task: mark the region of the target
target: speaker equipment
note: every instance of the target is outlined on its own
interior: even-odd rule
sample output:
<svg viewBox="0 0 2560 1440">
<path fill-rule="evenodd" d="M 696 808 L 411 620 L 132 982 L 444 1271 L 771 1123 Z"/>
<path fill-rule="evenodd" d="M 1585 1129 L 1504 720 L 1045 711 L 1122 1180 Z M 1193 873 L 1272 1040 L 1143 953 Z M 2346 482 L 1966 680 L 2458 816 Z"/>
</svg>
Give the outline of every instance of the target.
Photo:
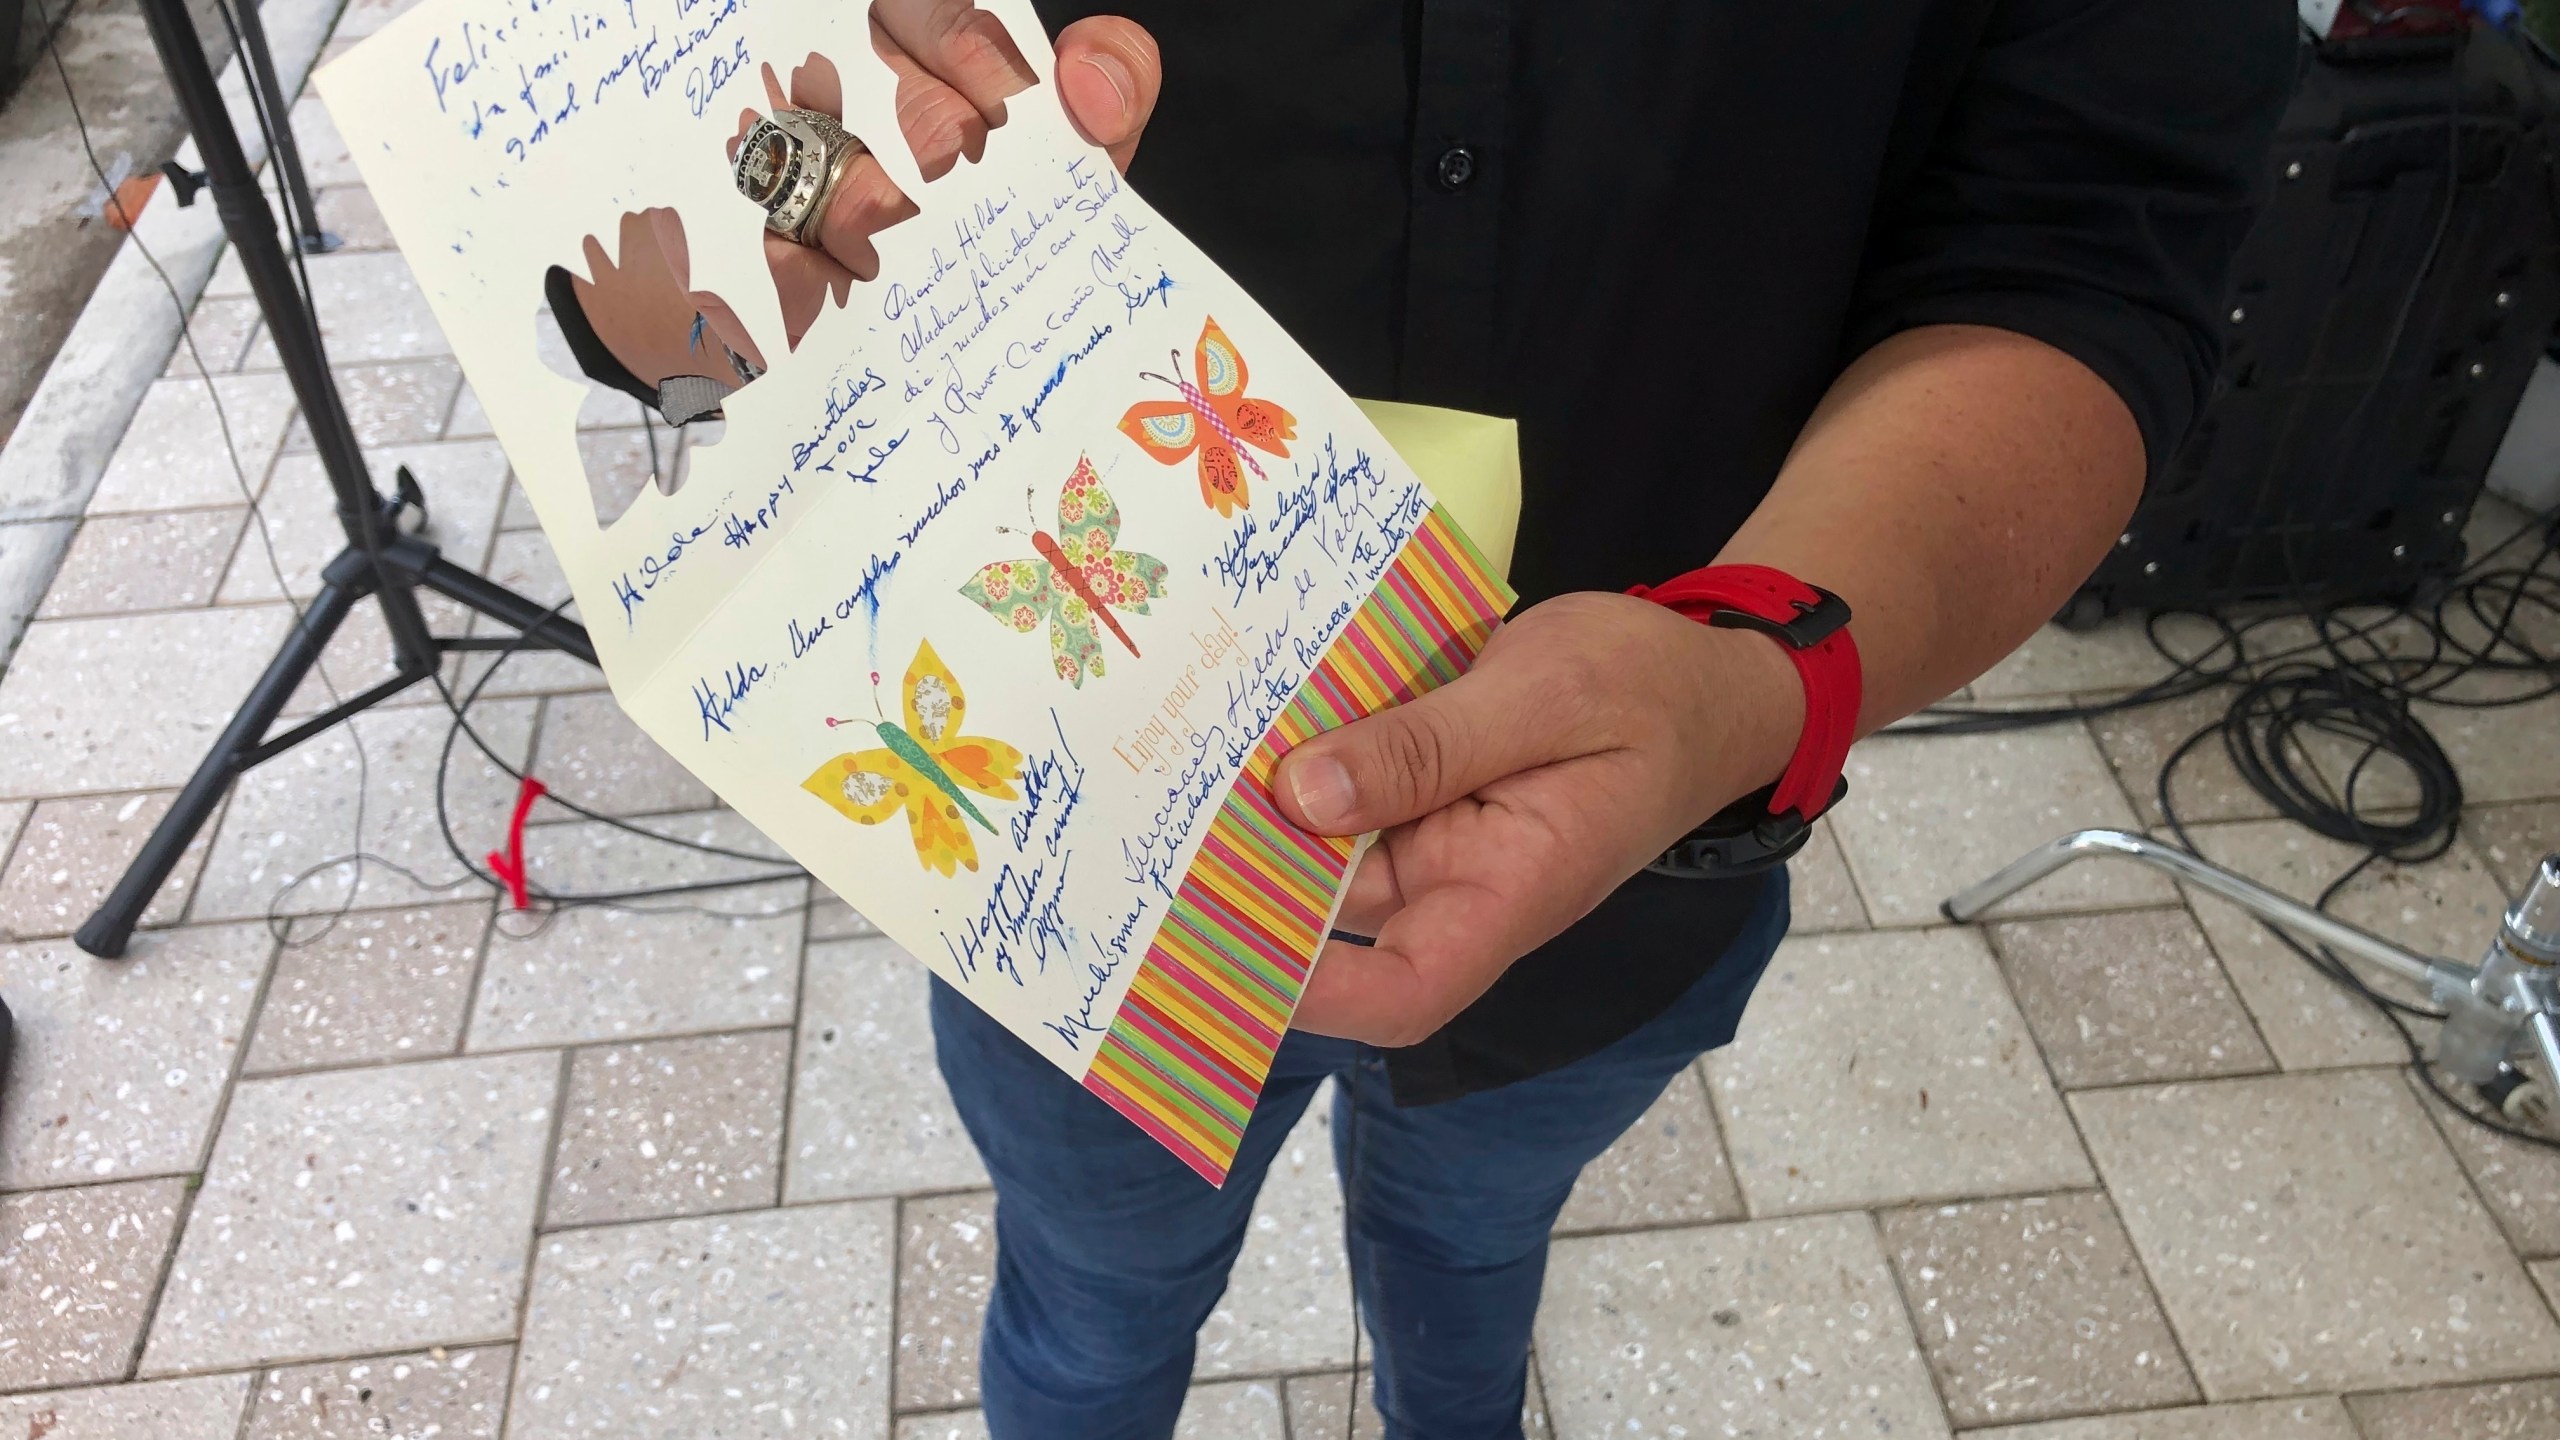
<svg viewBox="0 0 2560 1440">
<path fill-rule="evenodd" d="M 2417 598 L 2461 567 L 2461 530 L 2560 311 L 2560 71 L 2532 40 L 2486 26 L 2447 35 L 2342 48 L 2306 40 L 2303 78 L 2273 147 L 2266 209 L 2238 255 L 2221 314 L 2227 353 L 2207 406 L 2109 557 L 2063 614 L 2065 624 L 2088 624 L 2123 611 L 2268 606 L 2303 609 Z"/>
</svg>

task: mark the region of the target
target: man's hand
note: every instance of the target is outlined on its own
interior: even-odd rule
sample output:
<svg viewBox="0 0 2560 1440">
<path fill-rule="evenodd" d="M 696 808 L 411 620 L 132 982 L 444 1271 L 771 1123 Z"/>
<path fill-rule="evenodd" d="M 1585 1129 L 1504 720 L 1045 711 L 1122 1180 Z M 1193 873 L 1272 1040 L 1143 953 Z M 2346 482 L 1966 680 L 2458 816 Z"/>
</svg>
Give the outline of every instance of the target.
<svg viewBox="0 0 2560 1440">
<path fill-rule="evenodd" d="M 1377 939 L 1374 948 L 1329 943 L 1311 979 L 1293 1024 L 1390 1048 L 1420 1042 L 1480 995 L 1519 957 L 1568 927 L 1705 817 L 1780 773 L 1802 726 L 1802 685 L 1780 647 L 1758 634 L 1705 627 L 1642 599 L 1588 593 L 1563 596 L 1532 608 L 1497 632 L 1469 673 L 1439 691 L 1308 741 L 1281 762 L 1276 785 L 1283 806 L 1302 827 L 1334 836 L 1384 831 L 1354 877 L 1339 926 Z"/>
<path fill-rule="evenodd" d="M 872 45 L 897 77 L 897 111 L 903 138 L 928 182 L 983 154 L 989 133 L 1005 121 L 1005 101 L 1036 83 L 1030 67 L 994 15 L 962 0 L 880 0 L 871 11 Z M 868 153 L 852 160 L 820 223 L 821 246 L 811 248 L 768 233 L 764 246 L 782 304 L 788 342 L 795 348 L 827 302 L 844 303 L 854 281 L 875 277 L 879 262 L 871 237 L 918 212 Z M 1161 63 L 1155 42 L 1141 26 L 1120 17 L 1092 17 L 1068 26 L 1055 39 L 1059 98 L 1076 127 L 1126 168 L 1161 91 Z M 787 91 L 771 65 L 763 70 L 768 106 L 790 105 L 843 118 L 841 78 L 833 65 L 815 55 L 792 72 Z M 758 118 L 742 111 L 730 152 Z"/>
<path fill-rule="evenodd" d="M 1379 937 L 1376 949 L 1331 944 L 1307 987 L 1297 1024 L 1390 1047 L 1422 1040 L 1490 986 L 1515 959 L 1563 930 L 1689 828 L 1782 772 L 1803 725 L 1802 685 L 1778 644 L 1748 631 L 1711 629 L 1631 597 L 1578 593 L 1538 605 L 1498 632 L 1470 673 L 1433 694 L 1308 742 L 1281 763 L 1278 792 L 1297 823 L 1327 834 L 1387 833 L 1354 878 L 1341 928 Z M 1880 344 L 1845 371 L 1808 424 L 1770 494 L 1714 560 L 1769 565 L 1839 594 L 1853 607 L 1861 668 L 1861 734 L 1947 695 L 2026 639 L 2109 550 L 2142 491 L 2145 453 L 2132 413 L 2108 383 L 2067 354 L 2027 337 L 1975 326 L 1909 330 Z"/>
</svg>

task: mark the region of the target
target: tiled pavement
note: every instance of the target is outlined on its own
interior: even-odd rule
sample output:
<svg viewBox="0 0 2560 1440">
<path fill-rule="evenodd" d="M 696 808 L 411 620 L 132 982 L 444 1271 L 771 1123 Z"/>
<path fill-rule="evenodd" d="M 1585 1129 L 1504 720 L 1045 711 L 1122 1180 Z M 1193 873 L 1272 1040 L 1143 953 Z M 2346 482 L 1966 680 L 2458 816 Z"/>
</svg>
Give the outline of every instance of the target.
<svg viewBox="0 0 2560 1440">
<path fill-rule="evenodd" d="M 128 964 L 91 962 L 65 939 L 125 863 L 290 618 L 215 433 L 207 380 L 181 356 L 141 410 L 0 690 L 0 988 L 21 1018 L 21 1054 L 0 1109 L 0 1435 L 73 1440 L 843 1436 L 938 1440 L 980 1436 L 974 1360 L 993 1242 L 984 1174 L 930 1069 L 922 970 L 800 881 L 720 895 L 719 911 L 576 912 L 531 935 L 459 886 L 431 813 L 444 718 L 425 692 L 252 775 L 156 906 Z M 1798 924 L 1730 1050 L 1708 1059 L 1587 1176 L 1564 1215 L 1538 1334 L 1529 1433 L 1547 1438 L 1996 1434 L 2006 1440 L 2374 1440 L 2560 1436 L 2560 1159 L 2478 1134 L 2412 1085 L 2395 1038 L 2228 910 L 2139 871 L 2088 866 L 2029 892 L 1980 930 L 1940 924 L 1937 900 L 2061 830 L 2151 819 L 2158 762 L 2205 714 L 2192 703 L 2002 738 L 1876 740 L 1856 756 L 1852 798 L 1796 867 Z M 552 600 L 560 583 L 465 388 L 320 115 L 297 109 L 326 210 L 354 247 L 311 262 L 355 422 L 380 462 L 418 471 L 448 552 Z M 1322 1115 L 1310 1116 L 1266 1188 L 1234 1285 L 1205 1329 L 1185 1440 L 1313 1440 L 1338 1433 L 1352 1393 L 1350 1315 Z M 2350 889 L 2343 914 L 2468 959 L 2531 856 L 2560 839 L 2560 706 L 2441 717 L 2478 802 L 2451 856 Z M 475 720 L 492 749 L 602 809 L 738 849 L 761 844 L 621 718 L 588 673 L 539 657 L 503 671 Z M 296 599 L 330 536 L 303 430 L 231 265 L 196 310 L 197 340 Z M 2178 794 L 2206 851 L 2301 894 L 2342 863 L 2207 763 Z M 1986 699 L 2090 697 L 2155 673 L 2138 635 L 2043 635 L 1976 687 Z M 529 849 L 562 887 L 755 873 L 546 812 Z M 279 946 L 262 920 L 286 880 L 358 846 L 395 863 L 312 875 L 287 908 L 356 910 Z M 498 826 L 508 783 L 464 747 L 448 795 L 477 844 Z M 371 674 L 378 634 L 357 626 L 331 669 L 342 688 Z M 595 455 L 634 450 L 600 410 Z M 389 8 L 362 0 L 341 32 Z"/>
</svg>

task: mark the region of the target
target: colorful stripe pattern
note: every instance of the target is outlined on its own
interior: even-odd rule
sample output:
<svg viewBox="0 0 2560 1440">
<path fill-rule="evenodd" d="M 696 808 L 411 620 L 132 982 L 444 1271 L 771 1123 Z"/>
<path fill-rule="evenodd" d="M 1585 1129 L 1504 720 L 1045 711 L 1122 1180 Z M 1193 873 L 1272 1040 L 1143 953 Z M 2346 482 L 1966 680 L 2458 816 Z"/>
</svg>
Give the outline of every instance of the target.
<svg viewBox="0 0 2560 1440">
<path fill-rule="evenodd" d="M 1269 785 L 1277 760 L 1309 737 L 1447 684 L 1472 662 L 1515 597 L 1441 510 L 1435 507 L 1250 758 L 1214 821 L 1085 1080 L 1085 1085 L 1215 1184 L 1222 1184 L 1326 931 L 1334 897 L 1345 880 L 1353 842 L 1299 831 L 1280 813 Z"/>
</svg>

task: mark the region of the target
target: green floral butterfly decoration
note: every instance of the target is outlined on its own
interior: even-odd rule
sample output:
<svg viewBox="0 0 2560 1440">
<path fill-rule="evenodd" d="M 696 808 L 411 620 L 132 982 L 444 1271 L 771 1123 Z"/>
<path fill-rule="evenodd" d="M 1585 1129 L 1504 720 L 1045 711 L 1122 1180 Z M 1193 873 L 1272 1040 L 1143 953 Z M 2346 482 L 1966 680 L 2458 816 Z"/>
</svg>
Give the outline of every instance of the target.
<svg viewBox="0 0 2560 1440">
<path fill-rule="evenodd" d="M 1105 674 L 1104 649 L 1096 629 L 1099 621 L 1134 658 L 1139 653 L 1114 611 L 1147 615 L 1150 599 L 1165 595 L 1168 566 L 1152 556 L 1115 549 L 1122 516 L 1087 458 L 1082 458 L 1060 494 L 1056 535 L 1035 529 L 1031 539 L 1036 557 L 994 562 L 979 571 L 959 592 L 1017 632 L 1028 633 L 1047 622 L 1054 668 L 1061 679 L 1080 689 L 1086 677 Z"/>
</svg>

